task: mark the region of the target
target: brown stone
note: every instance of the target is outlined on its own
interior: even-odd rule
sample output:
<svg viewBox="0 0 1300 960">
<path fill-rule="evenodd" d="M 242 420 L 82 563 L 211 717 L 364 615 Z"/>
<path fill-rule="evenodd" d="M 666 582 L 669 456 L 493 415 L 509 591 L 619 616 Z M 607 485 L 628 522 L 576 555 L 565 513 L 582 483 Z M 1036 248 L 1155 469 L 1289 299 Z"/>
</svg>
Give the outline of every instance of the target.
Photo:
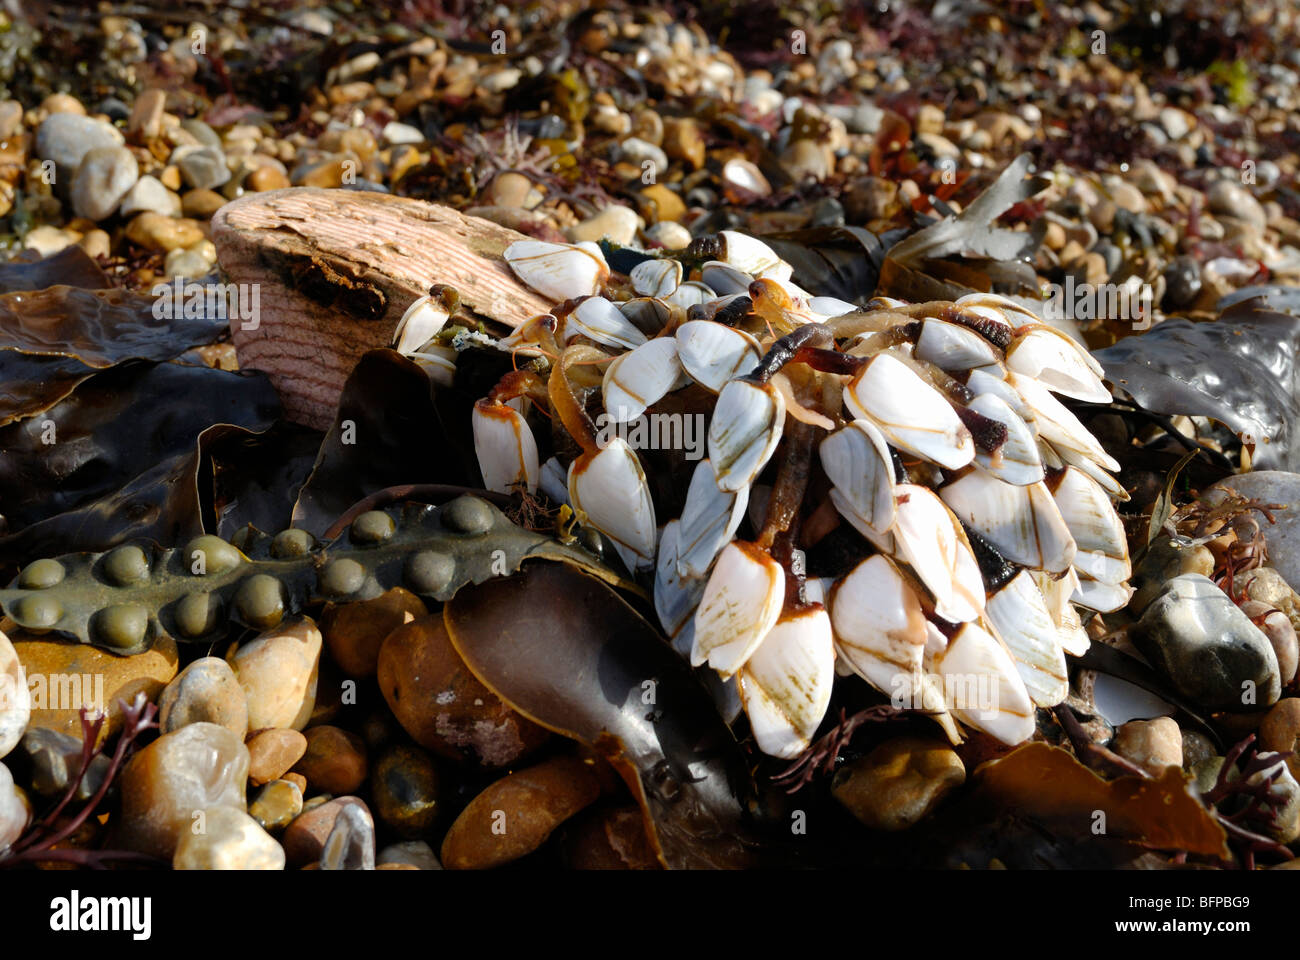
<svg viewBox="0 0 1300 960">
<path fill-rule="evenodd" d="M 693 169 L 699 169 L 704 166 L 706 154 L 705 142 L 698 122 L 691 118 L 670 118 L 664 120 L 664 130 L 662 148 L 669 159 L 683 160 L 690 163 Z"/>
<path fill-rule="evenodd" d="M 646 830 L 645 819 L 640 809 L 634 806 L 602 809 L 583 816 L 573 832 L 568 845 L 569 863 L 573 868 L 583 870 L 638 870 L 659 869 L 661 865 L 654 853 Z"/>
<path fill-rule="evenodd" d="M 127 138 L 133 142 L 142 143 L 156 139 L 161 135 L 166 96 L 166 91 L 159 88 L 149 88 L 138 95 L 127 123 Z"/>
<path fill-rule="evenodd" d="M 121 701 L 132 702 L 139 692 L 153 702 L 177 673 L 178 653 L 175 641 L 168 637 L 160 637 L 150 651 L 127 657 L 118 656 L 86 644 L 41 640 L 21 629 L 8 632 L 24 670 L 32 697 L 30 725 L 69 734 L 81 740 L 82 732 L 79 711 L 84 704 L 94 712 L 96 705 L 107 710 L 108 718 L 101 731 L 99 742 L 119 731 L 122 723 Z"/>
<path fill-rule="evenodd" d="M 201 220 L 209 218 L 227 202 L 226 198 L 215 191 L 207 189 L 194 189 L 185 193 L 182 198 L 182 211 L 186 217 L 190 217 Z"/>
<path fill-rule="evenodd" d="M 245 188 L 254 192 L 263 192 L 271 190 L 288 188 L 290 184 L 289 178 L 282 171 L 272 164 L 263 164 L 250 172 L 244 183 Z"/>
<path fill-rule="evenodd" d="M 124 848 L 170 859 L 183 832 L 193 828 L 197 812 L 220 806 L 232 806 L 242 812 L 245 808 L 245 788 L 248 766 L 248 752 L 239 738 L 224 727 L 200 721 L 163 736 L 130 758 L 117 782 L 121 797 L 121 814 L 116 823 L 116 839 Z"/>
<path fill-rule="evenodd" d="M 440 859 L 446 869 L 486 869 L 508 863 L 538 849 L 557 826 L 595 801 L 600 793 L 599 781 L 589 765 L 573 757 L 559 756 L 507 776 L 495 782 L 474 798 L 452 825 L 443 841 Z"/>
<path fill-rule="evenodd" d="M 407 624 L 392 632 L 381 647 L 378 665 L 378 681 L 383 694 L 398 721 L 416 742 L 440 755 L 459 760 L 471 759 L 490 767 L 507 766 L 548 739 L 548 733 L 507 706 L 472 675 L 452 646 L 440 613 Z"/>
<path fill-rule="evenodd" d="M 333 726 L 323 725 L 306 729 L 305 734 L 307 745 L 305 753 L 293 769 L 304 776 L 312 788 L 337 795 L 353 794 L 365 780 L 367 768 L 366 748 L 363 740 L 357 735 Z"/>
<path fill-rule="evenodd" d="M 300 774 L 290 771 L 290 772 L 283 774 L 280 778 L 288 781 L 298 786 L 300 792 L 305 793 L 308 789 L 307 779 Z"/>
<path fill-rule="evenodd" d="M 854 761 L 837 771 L 832 784 L 832 795 L 861 822 L 872 829 L 891 831 L 906 830 L 930 814 L 947 794 L 965 781 L 965 770 L 960 758 L 946 743 L 933 739 L 905 736 L 885 741 L 864 757 Z"/>
<path fill-rule="evenodd" d="M 132 242 L 148 250 L 156 252 L 170 252 L 171 250 L 193 246 L 205 237 L 198 223 L 192 220 L 172 218 L 153 212 L 145 212 L 136 216 L 126 227 L 126 236 Z"/>
<path fill-rule="evenodd" d="M 55 93 L 49 95 L 41 103 L 39 108 L 48 114 L 61 113 L 72 113 L 85 116 L 87 112 L 83 104 L 75 97 L 65 93 Z"/>
<path fill-rule="evenodd" d="M 1294 752 L 1286 760 L 1288 767 L 1294 776 L 1300 779 L 1300 752 L 1300 730 L 1300 698 L 1290 697 L 1280 700 L 1270 708 L 1258 730 L 1259 749 L 1263 751 Z"/>
<path fill-rule="evenodd" d="M 307 740 L 302 733 L 292 729 L 272 728 L 255 732 L 247 741 L 250 756 L 249 779 L 252 784 L 259 785 L 280 778 L 302 758 L 307 749 Z"/>
<path fill-rule="evenodd" d="M 678 194 L 663 184 L 654 184 L 641 190 L 643 216 L 649 221 L 679 221 L 686 211 L 685 203 Z"/>
<path fill-rule="evenodd" d="M 406 623 L 427 616 L 428 610 L 420 598 L 403 588 L 396 587 L 370 600 L 328 606 L 322 617 L 320 626 L 324 641 L 335 662 L 346 675 L 357 678 L 373 676 L 377 669 L 380 647 L 391 632 Z"/>
<path fill-rule="evenodd" d="M 349 172 L 355 177 L 357 166 L 356 160 L 343 158 L 321 160 L 299 166 L 292 172 L 291 181 L 294 186 L 325 188 L 337 188 L 342 186 L 345 177 Z"/>
<path fill-rule="evenodd" d="M 374 765 L 371 778 L 371 796 L 377 818 L 395 834 L 404 839 L 416 839 L 428 835 L 439 813 L 437 772 L 430 758 L 418 748 L 399 744 L 385 751 Z"/>
<path fill-rule="evenodd" d="M 324 845 L 342 808 L 351 804 L 360 805 L 369 817 L 369 809 L 363 801 L 356 797 L 349 796 L 333 799 L 306 809 L 290 823 L 286 829 L 281 841 L 290 865 L 301 865 L 311 862 L 318 862 L 323 851 Z"/>
</svg>

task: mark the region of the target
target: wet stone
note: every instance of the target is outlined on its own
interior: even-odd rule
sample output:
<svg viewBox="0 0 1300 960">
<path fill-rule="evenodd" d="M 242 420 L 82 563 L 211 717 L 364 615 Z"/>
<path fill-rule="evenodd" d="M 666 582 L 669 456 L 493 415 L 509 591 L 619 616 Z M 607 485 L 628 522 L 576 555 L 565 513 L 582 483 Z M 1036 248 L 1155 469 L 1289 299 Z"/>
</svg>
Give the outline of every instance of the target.
<svg viewBox="0 0 1300 960">
<path fill-rule="evenodd" d="M 837 772 L 832 783 L 832 795 L 861 822 L 872 829 L 891 831 L 907 830 L 932 813 L 946 795 L 965 782 L 965 769 L 957 753 L 941 741 L 914 737 L 899 737 L 883 743 L 866 756 L 850 763 Z"/>
<path fill-rule="evenodd" d="M 400 745 L 386 750 L 375 763 L 371 776 L 371 793 L 376 816 L 395 835 L 405 838 L 416 838 L 428 835 L 439 814 L 437 772 L 432 761 L 424 752 L 414 747 Z"/>
<path fill-rule="evenodd" d="M 303 729 L 310 717 L 315 703 L 318 671 L 322 643 L 320 632 L 309 618 L 303 618 L 295 622 L 285 624 L 240 646 L 233 656 L 232 663 L 247 700 L 250 729 L 277 728 Z"/>
<path fill-rule="evenodd" d="M 107 711 L 108 719 L 101 731 L 100 740 L 119 732 L 122 722 L 121 701 L 132 702 L 140 693 L 153 702 L 178 672 L 178 653 L 175 641 L 165 636 L 158 637 L 148 651 L 129 656 L 120 656 L 86 644 L 37 639 L 15 634 L 14 646 L 27 677 L 33 705 L 30 726 L 59 731 L 80 739 L 82 732 L 79 711 L 84 705 L 92 714 L 102 709 Z"/>
<path fill-rule="evenodd" d="M 296 866 L 319 861 L 326 842 L 342 810 L 350 806 L 360 806 L 368 821 L 370 817 L 369 811 L 363 801 L 355 797 L 341 797 L 334 799 L 326 799 L 314 803 L 310 801 L 305 802 L 303 812 L 290 823 L 283 836 L 282 841 L 289 863 Z"/>
<path fill-rule="evenodd" d="M 301 732 L 290 729 L 266 729 L 255 733 L 246 740 L 250 756 L 249 779 L 252 784 L 258 785 L 280 778 L 302 758 L 307 749 L 307 740 Z"/>
<path fill-rule="evenodd" d="M 398 586 L 371 600 L 335 605 L 327 608 L 321 619 L 321 630 L 332 659 L 350 677 L 369 677 L 376 673 L 381 645 L 391 632 L 404 624 L 428 615 L 425 604 L 410 592 Z"/>
<path fill-rule="evenodd" d="M 310 788 L 338 795 L 353 794 L 365 780 L 367 772 L 367 757 L 365 742 L 355 734 L 330 725 L 319 725 L 305 730 L 306 751 L 293 770 L 307 778 Z"/>
<path fill-rule="evenodd" d="M 1165 591 L 1147 608 L 1140 621 L 1131 628 L 1130 637 L 1152 664 L 1171 679 L 1176 689 L 1194 703 L 1209 709 L 1239 710 L 1249 706 L 1274 704 L 1281 690 L 1277 659 L 1267 638 L 1211 580 L 1198 574 L 1183 574 L 1169 581 Z"/>
<path fill-rule="evenodd" d="M 1146 554 L 1134 570 L 1130 583 L 1136 589 L 1129 605 L 1129 611 L 1139 616 L 1162 591 L 1168 581 L 1183 574 L 1196 574 L 1207 577 L 1213 572 L 1215 563 L 1213 554 L 1203 545 L 1184 548 L 1176 546 L 1170 538 L 1159 538 L 1151 544 Z"/>
<path fill-rule="evenodd" d="M 446 869 L 486 869 L 509 863 L 538 849 L 559 825 L 594 802 L 600 794 L 599 780 L 591 767 L 575 757 L 559 756 L 509 775 L 493 783 L 471 801 L 449 829 L 442 844 L 440 859 Z"/>
<path fill-rule="evenodd" d="M 6 851 L 23 833 L 30 818 L 30 809 L 15 785 L 11 773 L 4 763 L 0 762 L 0 852 Z"/>
<path fill-rule="evenodd" d="M 388 866 L 405 866 L 423 870 L 441 870 L 442 866 L 432 848 L 425 841 L 406 841 L 389 845 L 380 850 L 376 859 L 377 868 Z"/>
<path fill-rule="evenodd" d="M 8 637 L 0 631 L 0 757 L 6 756 L 22 739 L 31 717 L 31 697 L 18 655 Z"/>
<path fill-rule="evenodd" d="M 267 832 L 277 832 L 284 829 L 302 812 L 303 798 L 301 790 L 296 783 L 282 779 L 276 779 L 267 783 L 262 787 L 249 805 L 248 813 Z"/>
<path fill-rule="evenodd" d="M 129 760 L 118 781 L 121 798 L 121 817 L 117 824 L 117 841 L 125 848 L 164 858 L 172 858 L 181 839 L 191 833 L 195 812 L 223 806 L 244 810 L 249 753 L 240 739 L 226 728 L 201 721 L 162 736 Z"/>
<path fill-rule="evenodd" d="M 372 818 L 364 805 L 349 805 L 340 810 L 325 841 L 319 862 L 321 870 L 375 870 L 375 831 Z"/>
<path fill-rule="evenodd" d="M 1282 471 L 1253 471 L 1231 477 L 1210 488 L 1207 499 L 1215 503 L 1223 496 L 1222 487 L 1229 486 L 1242 496 L 1283 505 L 1287 508 L 1273 513 L 1277 523 L 1271 524 L 1261 520 L 1262 532 L 1267 543 L 1269 566 L 1277 570 L 1294 590 L 1300 583 L 1300 474 Z"/>
<path fill-rule="evenodd" d="M 1121 756 L 1131 761 L 1155 777 L 1159 777 L 1167 767 L 1183 767 L 1183 752 L 1182 735 L 1176 722 L 1171 717 L 1159 717 L 1152 720 L 1132 720 L 1118 727 L 1112 748 Z"/>
<path fill-rule="evenodd" d="M 548 739 L 547 732 L 508 707 L 473 676 L 451 645 L 440 613 L 411 622 L 392 632 L 381 646 L 376 677 L 384 697 L 397 720 L 419 745 L 449 759 L 474 761 L 489 767 L 505 767 Z"/>
<path fill-rule="evenodd" d="M 205 810 L 202 832 L 184 831 L 179 839 L 173 861 L 173 868 L 179 870 L 282 870 L 285 864 L 285 852 L 257 821 L 241 809 L 219 805 Z"/>
<path fill-rule="evenodd" d="M 204 657 L 191 663 L 165 688 L 158 701 L 160 730 L 167 734 L 195 722 L 209 722 L 225 727 L 242 739 L 248 730 L 248 711 L 245 696 L 232 669 L 227 662 L 215 657 Z"/>
<path fill-rule="evenodd" d="M 1300 698 L 1290 697 L 1278 701 L 1269 711 L 1258 729 L 1258 749 L 1284 753 L 1292 750 L 1293 755 L 1287 758 L 1287 763 L 1293 774 L 1300 774 Z"/>
<path fill-rule="evenodd" d="M 17 752 L 26 758 L 31 787 L 38 794 L 44 797 L 61 797 L 76 778 L 81 768 L 83 743 L 80 739 L 62 732 L 41 728 L 33 728 L 24 733 Z M 110 757 L 100 752 L 92 760 L 75 793 L 77 800 L 85 800 L 93 796 L 102 784 L 110 765 Z"/>
</svg>

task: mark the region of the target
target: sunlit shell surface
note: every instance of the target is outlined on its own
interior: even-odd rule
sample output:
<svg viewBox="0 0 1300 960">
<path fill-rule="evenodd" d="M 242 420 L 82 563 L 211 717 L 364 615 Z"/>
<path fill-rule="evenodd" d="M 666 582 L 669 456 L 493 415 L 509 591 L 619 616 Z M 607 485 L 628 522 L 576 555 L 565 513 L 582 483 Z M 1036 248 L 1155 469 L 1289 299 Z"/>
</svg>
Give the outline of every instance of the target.
<svg viewBox="0 0 1300 960">
<path fill-rule="evenodd" d="M 691 259 L 648 258 L 613 284 L 596 249 L 521 241 L 505 257 L 522 281 L 557 300 L 559 357 L 532 351 L 541 388 L 504 408 L 497 396 L 476 411 L 475 443 L 486 482 L 497 490 L 539 490 L 565 502 L 607 538 L 630 571 L 651 589 L 656 613 L 671 644 L 698 669 L 715 671 L 739 698 L 760 751 L 791 759 L 808 749 L 823 723 L 834 683 L 866 682 L 900 708 L 924 710 L 955 743 L 973 729 L 1013 745 L 1034 733 L 1034 709 L 1053 707 L 1068 695 L 1067 659 L 1087 652 L 1086 618 L 1127 603 L 1131 568 L 1124 528 L 1113 505 L 1128 495 L 1112 475 L 1119 467 L 1063 400 L 1107 403 L 1103 369 L 1084 347 L 1006 297 L 976 293 L 949 305 L 878 298 L 866 309 L 807 293 L 770 245 L 732 230 L 702 240 Z M 698 432 L 678 517 L 659 511 L 635 443 L 594 434 L 585 417 L 623 426 L 682 408 L 684 392 L 709 425 Z M 805 569 L 804 553 L 838 525 L 859 556 L 834 572 Z M 544 414 L 556 415 L 583 453 L 557 452 L 540 467 L 532 438 L 549 436 Z M 407 322 L 412 342 L 437 325 L 425 310 Z M 737 183 L 752 191 L 763 187 L 744 167 L 735 167 Z M 793 522 L 796 551 L 780 546 Z M 519 334 L 499 348 L 518 351 Z"/>
</svg>

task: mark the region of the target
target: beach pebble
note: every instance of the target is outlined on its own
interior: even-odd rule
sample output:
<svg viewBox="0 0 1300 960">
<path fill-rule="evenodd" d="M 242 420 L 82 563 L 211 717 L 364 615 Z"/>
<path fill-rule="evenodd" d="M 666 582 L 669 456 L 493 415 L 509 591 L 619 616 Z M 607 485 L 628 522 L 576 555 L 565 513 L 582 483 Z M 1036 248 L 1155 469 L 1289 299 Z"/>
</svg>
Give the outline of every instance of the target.
<svg viewBox="0 0 1300 960">
<path fill-rule="evenodd" d="M 161 737 L 131 757 L 117 781 L 121 797 L 121 816 L 117 823 L 117 842 L 125 848 L 170 859 L 183 836 L 191 833 L 198 820 L 197 813 L 225 806 L 243 811 L 249 756 L 243 742 L 226 727 L 199 721 Z"/>
<path fill-rule="evenodd" d="M 277 728 L 304 729 L 315 705 L 319 661 L 322 644 L 321 635 L 313 621 L 305 617 L 293 622 L 286 622 L 240 646 L 233 656 L 232 665 L 247 699 L 250 729 Z"/>
<path fill-rule="evenodd" d="M 1220 216 L 1227 216 L 1242 220 L 1263 231 L 1267 224 L 1267 217 L 1263 208 L 1259 201 L 1247 188 L 1232 179 L 1223 179 L 1214 183 L 1207 192 L 1206 197 L 1210 211 Z"/>
<path fill-rule="evenodd" d="M 232 669 L 227 662 L 215 657 L 203 657 L 189 664 L 164 690 L 158 700 L 160 729 L 167 734 L 195 722 L 211 722 L 225 727 L 243 739 L 248 730 L 248 712 L 245 696 Z"/>
<path fill-rule="evenodd" d="M 598 242 L 604 238 L 618 245 L 629 245 L 634 241 L 639 224 L 639 216 L 630 208 L 612 203 L 596 214 L 566 230 L 566 234 L 570 242 L 575 243 L 586 241 Z"/>
<path fill-rule="evenodd" d="M 1193 573 L 1208 577 L 1213 571 L 1215 563 L 1213 555 L 1205 545 L 1183 547 L 1176 545 L 1169 537 L 1161 537 L 1152 542 L 1145 554 L 1134 570 L 1130 582 L 1135 591 L 1128 608 L 1134 615 L 1140 615 L 1163 590 L 1168 581 L 1179 575 Z"/>
<path fill-rule="evenodd" d="M 55 161 L 58 175 L 71 177 L 91 150 L 98 148 L 123 146 L 124 136 L 110 124 L 77 113 L 52 113 L 39 126 L 35 140 L 35 152 L 38 158 Z"/>
<path fill-rule="evenodd" d="M 1130 630 L 1130 638 L 1151 663 L 1171 680 L 1175 688 L 1195 704 L 1210 709 L 1234 710 L 1272 704 L 1279 698 L 1281 688 L 1278 661 L 1269 640 L 1209 578 L 1198 574 L 1183 574 L 1170 580 L 1165 589 Z"/>
<path fill-rule="evenodd" d="M 65 733 L 34 726 L 25 733 L 17 750 L 25 759 L 29 784 L 34 792 L 43 797 L 61 796 L 76 778 L 82 766 L 83 740 Z M 102 752 L 95 755 L 75 792 L 76 799 L 85 800 L 94 795 L 102 784 L 110 765 L 110 758 Z"/>
<path fill-rule="evenodd" d="M 250 172 L 245 181 L 245 186 L 249 191 L 258 192 L 288 188 L 290 184 L 289 178 L 284 171 L 271 164 L 263 164 Z"/>
<path fill-rule="evenodd" d="M 1245 497 L 1282 505 L 1286 508 L 1273 513 L 1276 523 L 1269 523 L 1257 515 L 1268 550 L 1268 565 L 1277 570 L 1293 589 L 1300 589 L 1300 474 L 1283 471 L 1266 470 L 1235 475 L 1210 487 L 1206 496 L 1207 502 L 1216 503 L 1226 495 L 1222 488 L 1230 487 Z"/>
<path fill-rule="evenodd" d="M 432 848 L 426 842 L 417 840 L 391 844 L 379 851 L 376 859 L 377 867 L 381 868 L 387 865 L 396 865 L 409 866 L 422 870 L 441 870 L 442 866 Z"/>
<path fill-rule="evenodd" d="M 182 211 L 182 203 L 180 198 L 166 187 L 155 176 L 147 175 L 139 178 L 122 199 L 118 212 L 125 217 L 137 213 L 148 212 L 167 217 L 179 216 Z"/>
<path fill-rule="evenodd" d="M 292 781 L 281 779 L 275 779 L 265 784 L 249 805 L 248 812 L 266 831 L 276 831 L 286 828 L 303 810 L 303 796 L 300 787 Z"/>
<path fill-rule="evenodd" d="M 0 853 L 6 851 L 23 833 L 30 818 L 30 809 L 24 797 L 15 785 L 10 771 L 4 763 L 0 761 Z"/>
<path fill-rule="evenodd" d="M 334 661 L 348 676 L 360 678 L 373 676 L 377 669 L 380 648 L 389 634 L 398 627 L 427 615 L 427 608 L 421 599 L 400 586 L 370 600 L 328 606 L 321 618 L 320 627 L 324 642 Z"/>
<path fill-rule="evenodd" d="M 419 748 L 401 744 L 388 748 L 377 760 L 371 775 L 371 792 L 375 814 L 386 827 L 399 837 L 412 838 L 427 836 L 440 811 L 437 772 L 431 759 Z"/>
<path fill-rule="evenodd" d="M 831 789 L 832 794 L 854 817 L 872 829 L 888 831 L 906 830 L 929 815 L 946 795 L 965 781 L 965 767 L 956 752 L 939 740 L 905 736 L 887 740 L 865 756 L 846 765 L 836 772 Z"/>
<path fill-rule="evenodd" d="M 319 861 L 326 841 L 330 834 L 340 813 L 348 806 L 360 806 L 366 817 L 370 819 L 369 811 L 363 801 L 356 797 L 340 797 L 315 804 L 304 804 L 304 811 L 290 823 L 283 836 L 282 841 L 289 863 L 296 866 Z"/>
<path fill-rule="evenodd" d="M 202 230 L 195 221 L 187 219 L 178 219 L 152 212 L 145 212 L 137 215 L 127 226 L 126 235 L 129 240 L 147 250 L 164 253 L 194 245 L 204 238 Z"/>
<path fill-rule="evenodd" d="M 0 631 L 0 758 L 4 757 L 18 745 L 28 725 L 31 714 L 31 698 L 19 657 L 12 643 L 4 633 Z"/>
<path fill-rule="evenodd" d="M 1151 720 L 1132 720 L 1118 727 L 1112 748 L 1121 756 L 1131 761 L 1154 776 L 1159 777 L 1167 767 L 1181 768 L 1183 764 L 1183 751 L 1182 734 L 1176 722 L 1171 717 L 1158 717 Z"/>
<path fill-rule="evenodd" d="M 119 145 L 92 149 L 86 153 L 72 181 L 71 196 L 73 209 L 77 216 L 98 221 L 108 218 L 138 180 L 138 164 L 131 151 Z"/>
<path fill-rule="evenodd" d="M 218 806 L 206 810 L 202 832 L 186 830 L 181 834 L 173 860 L 173 868 L 179 870 L 283 870 L 285 865 L 285 851 L 256 820 L 243 810 L 232 807 Z"/>
<path fill-rule="evenodd" d="M 456 760 L 471 760 L 493 768 L 507 766 L 548 739 L 548 733 L 505 705 L 472 675 L 452 646 L 440 613 L 411 622 L 390 633 L 379 654 L 377 674 L 380 690 L 399 723 L 418 744 L 442 756 Z"/>
<path fill-rule="evenodd" d="M 307 749 L 307 739 L 301 732 L 290 729 L 265 729 L 252 734 L 246 742 L 250 755 L 249 779 L 255 786 L 279 778 L 288 771 L 303 757 Z"/>
<path fill-rule="evenodd" d="M 123 720 L 121 701 L 132 703 L 140 693 L 153 702 L 177 673 L 178 653 L 175 641 L 165 635 L 158 638 L 151 649 L 142 653 L 124 657 L 84 644 L 25 638 L 13 644 L 26 675 L 32 698 L 32 708 L 29 726 L 55 730 L 82 739 L 80 709 L 84 706 L 93 714 L 104 709 L 109 716 L 100 733 L 100 742 L 118 732 Z"/>
<path fill-rule="evenodd" d="M 319 862 L 321 870 L 375 870 L 375 851 L 376 843 L 374 823 L 367 808 L 362 804 L 344 806 L 338 813 L 325 840 Z"/>
<path fill-rule="evenodd" d="M 367 765 L 365 741 L 355 734 L 330 725 L 309 727 L 305 732 L 306 748 L 304 754 L 294 767 L 294 771 L 304 776 L 313 790 L 339 795 L 354 793 L 366 779 Z"/>
<path fill-rule="evenodd" d="M 1260 629 L 1270 641 L 1278 661 L 1280 678 L 1283 685 L 1289 684 L 1296 674 L 1297 664 L 1300 659 L 1300 647 L 1295 630 L 1287 616 L 1281 610 L 1261 601 L 1247 599 L 1239 602 L 1239 607 Z"/>
<path fill-rule="evenodd" d="M 575 757 L 558 756 L 506 776 L 490 785 L 470 802 L 449 829 L 443 841 L 440 858 L 446 869 L 484 869 L 503 865 L 534 851 L 543 844 L 557 826 L 595 801 L 600 792 L 599 780 L 590 767 Z"/>
</svg>

